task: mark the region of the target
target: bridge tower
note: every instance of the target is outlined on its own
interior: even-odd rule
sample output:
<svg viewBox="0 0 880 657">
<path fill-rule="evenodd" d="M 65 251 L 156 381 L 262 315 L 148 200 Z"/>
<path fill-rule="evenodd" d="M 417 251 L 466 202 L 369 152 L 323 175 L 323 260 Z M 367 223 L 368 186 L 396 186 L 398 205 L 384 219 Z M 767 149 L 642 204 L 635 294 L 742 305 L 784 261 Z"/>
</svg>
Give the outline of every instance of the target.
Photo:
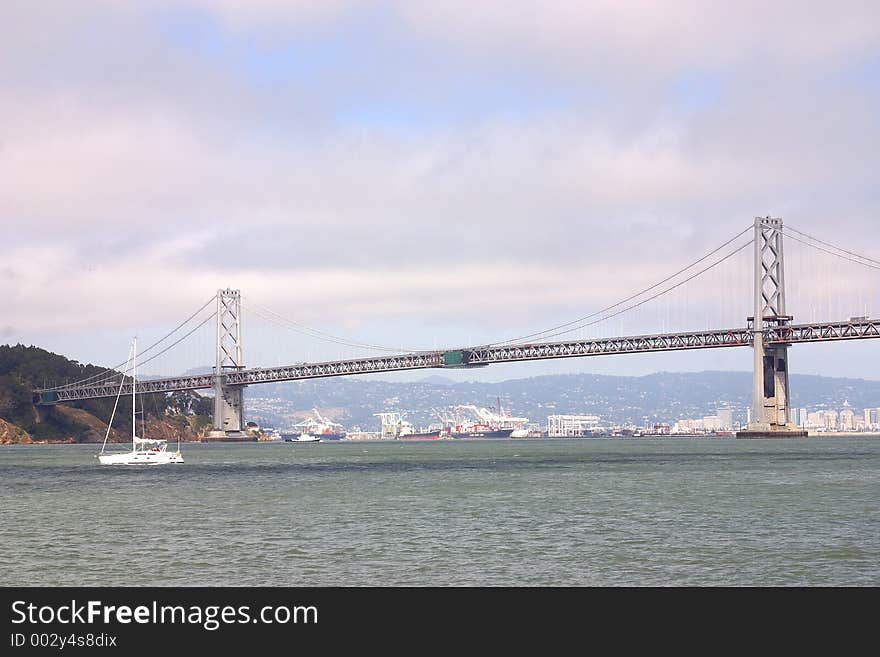
<svg viewBox="0 0 880 657">
<path fill-rule="evenodd" d="M 757 217 L 755 221 L 754 250 L 754 316 L 748 319 L 752 330 L 754 363 L 751 420 L 746 430 L 737 433 L 737 438 L 761 438 L 804 437 L 808 434 L 789 421 L 789 385 L 788 344 L 765 344 L 764 330 L 772 326 L 785 328 L 793 318 L 786 314 L 783 241 L 783 222 L 780 218 Z"/>
<path fill-rule="evenodd" d="M 216 441 L 245 439 L 244 424 L 243 386 L 234 386 L 226 385 L 226 373 L 243 369 L 241 322 L 241 291 L 228 289 L 218 290 L 216 295 L 217 311 L 216 317 L 217 327 L 215 375 L 214 380 L 214 391 L 215 397 L 213 430 L 209 432 L 207 439 Z"/>
</svg>

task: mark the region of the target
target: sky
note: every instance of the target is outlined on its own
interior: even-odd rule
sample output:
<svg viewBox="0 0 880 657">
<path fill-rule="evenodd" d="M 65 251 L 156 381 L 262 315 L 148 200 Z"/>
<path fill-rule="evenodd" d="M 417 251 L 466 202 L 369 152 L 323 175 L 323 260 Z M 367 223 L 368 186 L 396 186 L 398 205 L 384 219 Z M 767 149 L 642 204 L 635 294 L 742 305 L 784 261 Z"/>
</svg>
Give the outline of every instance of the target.
<svg viewBox="0 0 880 657">
<path fill-rule="evenodd" d="M 756 216 L 776 215 L 800 230 L 880 260 L 880 6 L 875 2 L 650 2 L 259 0 L 80 1 L 5 0 L 0 9 L 0 343 L 34 344 L 85 362 L 112 365 L 125 360 L 131 336 L 161 337 L 222 288 L 240 289 L 248 303 L 328 333 L 371 344 L 423 348 L 478 344 L 525 335 L 586 316 L 656 282 L 745 229 Z M 683 286 L 652 311 L 561 337 L 744 325 L 750 299 L 749 249 L 714 270 L 707 284 Z M 792 242 L 788 277 L 795 320 L 817 318 L 817 306 L 832 320 L 880 309 L 878 271 L 854 267 L 850 279 L 816 253 L 799 257 Z M 519 364 L 451 374 L 459 378 L 495 380 L 557 372 L 626 374 L 711 369 L 751 369 L 750 350 L 716 350 Z M 270 365 L 366 354 L 259 324 L 264 318 L 245 316 L 246 365 Z M 793 372 L 880 378 L 880 342 L 800 346 L 791 359 Z M 196 333 L 207 352 L 174 350 L 156 367 L 168 374 L 210 362 L 211 325 Z"/>
</svg>

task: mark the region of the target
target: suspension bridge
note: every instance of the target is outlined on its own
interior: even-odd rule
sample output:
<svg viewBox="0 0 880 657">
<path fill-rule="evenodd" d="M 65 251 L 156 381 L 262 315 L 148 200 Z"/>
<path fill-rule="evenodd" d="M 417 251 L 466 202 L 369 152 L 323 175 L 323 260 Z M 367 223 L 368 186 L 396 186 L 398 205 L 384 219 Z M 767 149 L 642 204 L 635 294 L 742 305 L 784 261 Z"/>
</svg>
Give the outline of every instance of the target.
<svg viewBox="0 0 880 657">
<path fill-rule="evenodd" d="M 754 223 L 713 251 L 657 283 L 589 315 L 529 335 L 481 345 L 449 349 L 407 350 L 356 342 L 301 325 L 264 309 L 260 314 L 263 318 L 280 320 L 309 335 L 340 344 L 384 351 L 381 355 L 270 367 L 244 367 L 242 328 L 242 296 L 239 290 L 224 289 L 175 329 L 144 351 L 165 346 L 148 361 L 176 346 L 215 318 L 214 365 L 211 372 L 142 380 L 134 384 L 125 369 L 112 368 L 84 380 L 34 390 L 34 403 L 42 406 L 132 393 L 132 384 L 138 393 L 168 393 L 176 391 L 209 389 L 214 391 L 213 438 L 241 435 L 245 424 L 244 388 L 251 385 L 347 375 L 427 369 L 454 369 L 484 367 L 492 364 L 616 354 L 747 347 L 753 348 L 753 385 L 750 423 L 737 437 L 799 437 L 807 435 L 790 421 L 789 347 L 796 344 L 880 338 L 880 320 L 869 318 L 866 313 L 830 321 L 793 322 L 794 316 L 787 312 L 784 249 L 784 236 L 814 250 L 875 272 L 880 270 L 880 262 L 785 225 L 779 218 L 757 217 Z M 629 313 L 704 275 L 751 246 L 753 276 L 748 307 L 753 310 L 740 327 L 679 331 L 555 341 L 550 339 Z M 211 305 L 215 311 L 187 332 L 166 344 Z M 750 238 L 739 245 L 736 240 Z"/>
</svg>

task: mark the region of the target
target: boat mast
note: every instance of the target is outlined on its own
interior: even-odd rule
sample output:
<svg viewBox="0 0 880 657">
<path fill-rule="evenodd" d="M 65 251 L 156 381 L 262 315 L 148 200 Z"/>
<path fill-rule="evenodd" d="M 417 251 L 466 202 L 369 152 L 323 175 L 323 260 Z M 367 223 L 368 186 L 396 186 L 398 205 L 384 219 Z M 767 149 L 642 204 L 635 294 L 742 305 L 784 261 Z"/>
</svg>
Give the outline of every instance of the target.
<svg viewBox="0 0 880 657">
<path fill-rule="evenodd" d="M 132 452 L 136 451 L 136 443 L 135 439 L 136 429 L 136 414 L 135 410 L 136 406 L 136 397 L 135 393 L 136 385 L 136 346 L 137 340 L 136 336 L 133 340 L 132 353 L 133 351 L 132 362 Z"/>
<path fill-rule="evenodd" d="M 120 384 L 114 404 L 113 410 L 109 421 L 100 453 L 104 453 L 118 405 L 121 394 L 124 384 L 124 370 L 120 377 Z M 125 369 L 127 370 L 128 366 L 131 362 L 133 352 L 131 348 L 126 363 Z"/>
</svg>

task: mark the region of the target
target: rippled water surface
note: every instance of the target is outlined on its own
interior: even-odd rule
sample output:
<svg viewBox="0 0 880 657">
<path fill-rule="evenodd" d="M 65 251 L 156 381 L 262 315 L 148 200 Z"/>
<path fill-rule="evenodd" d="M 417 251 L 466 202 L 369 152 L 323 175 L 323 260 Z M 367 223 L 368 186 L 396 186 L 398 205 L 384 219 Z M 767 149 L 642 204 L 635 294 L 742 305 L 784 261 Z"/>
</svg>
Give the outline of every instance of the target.
<svg viewBox="0 0 880 657">
<path fill-rule="evenodd" d="M 880 586 L 880 437 L 855 437 L 796 440 L 675 439 L 394 442 L 351 442 L 296 445 L 266 443 L 183 445 L 186 465 L 157 467 L 98 466 L 93 445 L 9 446 L 0 448 L 0 544 L 3 554 L 0 585 L 188 586 L 192 585 L 271 586 L 648 586 Z"/>
</svg>

